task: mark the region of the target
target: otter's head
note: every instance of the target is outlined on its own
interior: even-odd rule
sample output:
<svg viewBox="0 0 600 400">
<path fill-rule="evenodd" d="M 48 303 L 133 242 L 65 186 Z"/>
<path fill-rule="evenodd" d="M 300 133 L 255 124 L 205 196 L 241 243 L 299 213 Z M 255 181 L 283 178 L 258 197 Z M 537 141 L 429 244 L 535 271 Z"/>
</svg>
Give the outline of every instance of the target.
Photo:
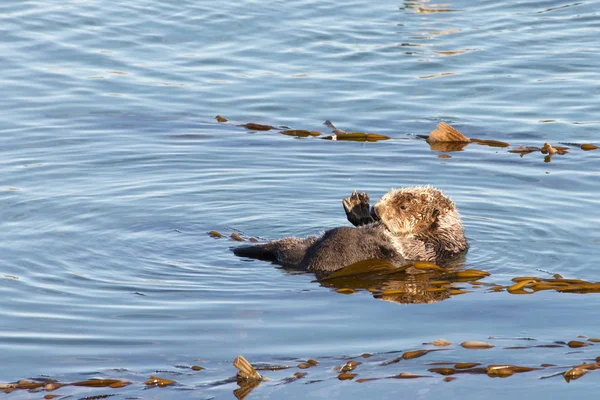
<svg viewBox="0 0 600 400">
<path fill-rule="evenodd" d="M 439 190 L 431 187 L 409 187 L 411 188 L 396 189 L 391 191 L 382 197 L 371 209 L 372 218 L 380 220 L 393 235 L 400 237 L 417 238 L 436 245 L 437 252 L 445 252 L 456 253 L 466 249 L 467 245 L 462 224 L 454 203 Z"/>
</svg>

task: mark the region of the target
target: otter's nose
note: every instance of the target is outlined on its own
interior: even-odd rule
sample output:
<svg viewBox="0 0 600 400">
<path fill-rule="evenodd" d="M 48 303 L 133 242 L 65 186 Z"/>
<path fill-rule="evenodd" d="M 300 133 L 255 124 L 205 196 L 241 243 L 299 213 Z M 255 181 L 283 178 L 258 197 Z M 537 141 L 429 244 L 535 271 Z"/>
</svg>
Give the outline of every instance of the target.
<svg viewBox="0 0 600 400">
<path fill-rule="evenodd" d="M 376 210 L 375 206 L 373 206 L 370 211 L 370 215 L 374 222 L 375 221 L 380 221 L 381 219 Z"/>
</svg>

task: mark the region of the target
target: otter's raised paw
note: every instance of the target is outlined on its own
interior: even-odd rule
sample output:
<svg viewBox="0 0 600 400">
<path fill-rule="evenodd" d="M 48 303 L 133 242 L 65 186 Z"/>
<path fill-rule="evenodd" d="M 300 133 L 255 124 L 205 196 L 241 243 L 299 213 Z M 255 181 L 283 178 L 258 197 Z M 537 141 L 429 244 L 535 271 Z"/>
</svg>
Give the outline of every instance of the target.
<svg viewBox="0 0 600 400">
<path fill-rule="evenodd" d="M 368 224 L 373 222 L 370 212 L 369 198 L 368 194 L 363 192 L 359 193 L 355 191 L 348 197 L 343 199 L 343 205 L 348 219 L 353 225 L 358 226 Z"/>
</svg>

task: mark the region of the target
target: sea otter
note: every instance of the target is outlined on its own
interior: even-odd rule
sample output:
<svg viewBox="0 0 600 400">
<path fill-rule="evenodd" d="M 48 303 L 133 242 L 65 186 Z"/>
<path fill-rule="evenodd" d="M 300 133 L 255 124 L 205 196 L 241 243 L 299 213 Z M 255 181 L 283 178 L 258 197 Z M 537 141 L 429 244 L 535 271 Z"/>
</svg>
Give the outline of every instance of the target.
<svg viewBox="0 0 600 400">
<path fill-rule="evenodd" d="M 369 207 L 369 196 L 365 193 L 354 192 L 342 201 L 348 219 L 355 227 L 340 227 L 329 230 L 320 236 L 313 236 L 306 238 L 289 237 L 263 244 L 236 247 L 232 250 L 239 256 L 272 261 L 286 267 L 303 269 L 314 273 L 321 279 L 332 272 L 359 261 L 371 259 L 385 259 L 399 266 L 418 260 L 438 263 L 466 250 L 468 247 L 460 217 L 453 202 L 439 190 L 432 187 L 411 187 L 393 190 L 383 196 L 373 207 Z"/>
</svg>

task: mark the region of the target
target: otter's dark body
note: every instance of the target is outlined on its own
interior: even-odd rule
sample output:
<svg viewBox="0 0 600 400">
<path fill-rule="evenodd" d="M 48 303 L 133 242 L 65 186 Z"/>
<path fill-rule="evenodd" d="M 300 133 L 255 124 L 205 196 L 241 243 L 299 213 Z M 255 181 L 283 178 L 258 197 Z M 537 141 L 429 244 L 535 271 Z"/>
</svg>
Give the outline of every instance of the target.
<svg viewBox="0 0 600 400">
<path fill-rule="evenodd" d="M 314 273 L 319 277 L 325 276 L 332 272 L 354 263 L 368 259 L 385 259 L 397 265 L 406 264 L 407 260 L 396 250 L 394 245 L 386 234 L 382 224 L 372 224 L 359 227 L 343 227 L 335 228 L 325 232 L 322 236 L 303 239 L 291 237 L 263 244 L 237 247 L 233 250 L 236 255 L 244 257 L 255 258 L 271 261 L 287 267 L 304 269 Z"/>
<path fill-rule="evenodd" d="M 239 256 L 273 261 L 286 267 L 303 269 L 314 273 L 320 278 L 351 264 L 368 259 L 383 259 L 400 266 L 416 260 L 435 262 L 441 262 L 466 250 L 468 246 L 460 218 L 453 202 L 439 190 L 429 187 L 414 187 L 390 191 L 371 209 L 368 194 L 355 192 L 343 201 L 348 220 L 356 227 L 342 227 L 329 230 L 319 237 L 300 238 L 290 237 L 258 245 L 242 246 L 233 249 L 234 253 Z"/>
</svg>

